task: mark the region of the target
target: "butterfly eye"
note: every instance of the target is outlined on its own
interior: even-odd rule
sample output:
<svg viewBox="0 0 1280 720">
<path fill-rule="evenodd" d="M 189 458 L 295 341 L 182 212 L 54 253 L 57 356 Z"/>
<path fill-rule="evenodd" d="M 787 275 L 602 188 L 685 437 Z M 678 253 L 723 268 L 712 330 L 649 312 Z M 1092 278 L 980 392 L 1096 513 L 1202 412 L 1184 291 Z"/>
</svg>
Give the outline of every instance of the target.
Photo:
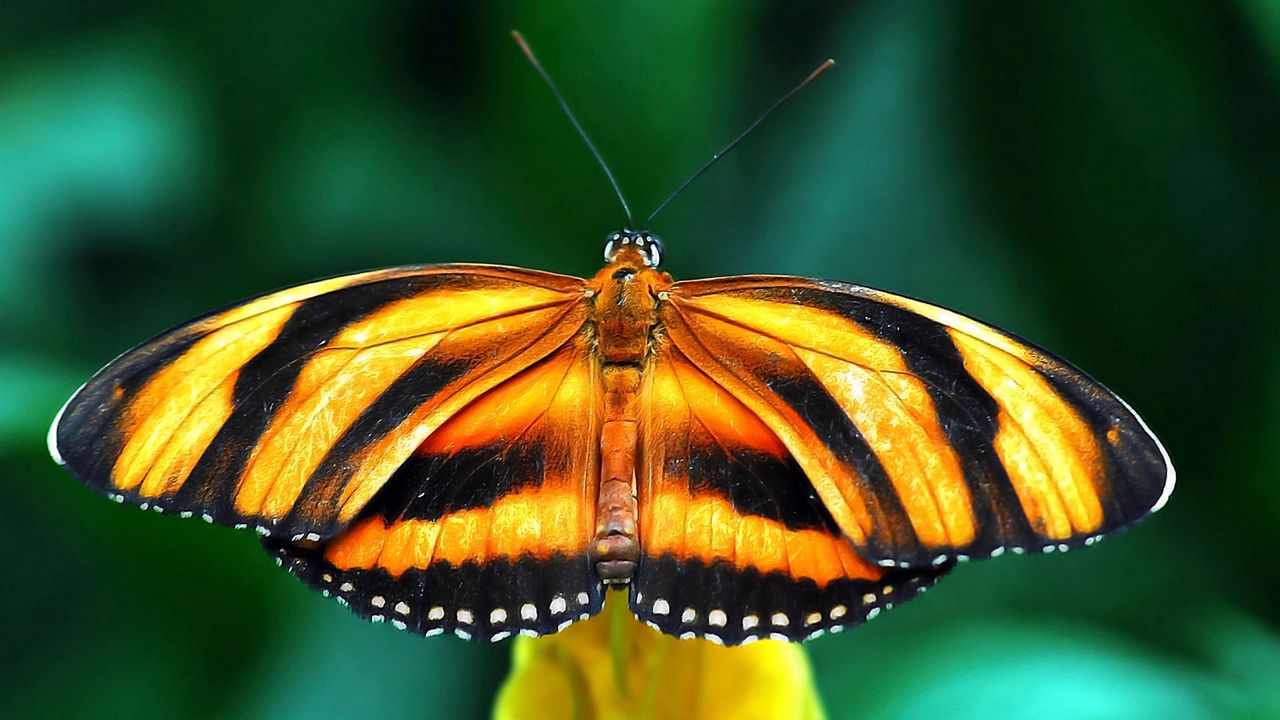
<svg viewBox="0 0 1280 720">
<path fill-rule="evenodd" d="M 662 240 L 656 235 L 646 233 L 641 238 L 641 248 L 646 260 L 646 264 L 650 267 L 657 267 L 665 250 Z"/>
<path fill-rule="evenodd" d="M 613 256 L 620 245 L 626 242 L 626 236 L 620 232 L 614 232 L 606 237 L 604 248 L 604 258 L 606 262 L 612 262 Z"/>
</svg>

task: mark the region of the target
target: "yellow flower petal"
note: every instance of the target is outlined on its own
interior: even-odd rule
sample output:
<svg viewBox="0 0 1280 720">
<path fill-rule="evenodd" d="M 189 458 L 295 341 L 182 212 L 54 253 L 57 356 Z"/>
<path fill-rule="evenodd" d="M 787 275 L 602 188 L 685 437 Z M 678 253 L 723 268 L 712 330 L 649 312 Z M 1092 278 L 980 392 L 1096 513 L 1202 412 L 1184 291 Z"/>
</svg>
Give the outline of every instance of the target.
<svg viewBox="0 0 1280 720">
<path fill-rule="evenodd" d="M 609 720 L 714 719 L 820 720 L 824 717 L 805 652 L 801 646 L 767 639 L 744 647 L 725 648 L 703 640 L 680 640 L 657 632 L 635 620 L 627 608 L 625 594 L 611 591 L 604 611 L 599 616 L 542 639 L 519 638 L 514 642 L 511 673 L 498 695 L 493 716 L 497 720 Z"/>
</svg>

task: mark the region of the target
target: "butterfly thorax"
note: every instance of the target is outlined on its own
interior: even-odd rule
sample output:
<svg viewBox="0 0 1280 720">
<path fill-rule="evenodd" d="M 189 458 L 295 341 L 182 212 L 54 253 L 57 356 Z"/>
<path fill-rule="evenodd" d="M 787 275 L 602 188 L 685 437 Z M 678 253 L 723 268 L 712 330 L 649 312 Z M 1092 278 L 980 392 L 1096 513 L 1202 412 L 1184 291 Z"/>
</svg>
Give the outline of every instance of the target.
<svg viewBox="0 0 1280 720">
<path fill-rule="evenodd" d="M 659 297 L 672 283 L 670 276 L 650 267 L 638 246 L 625 246 L 613 253 L 612 259 L 590 282 L 594 303 L 593 321 L 597 330 L 597 349 L 603 363 L 642 365 L 647 354 L 651 331 L 656 322 Z"/>
<path fill-rule="evenodd" d="M 612 253 L 611 261 L 590 282 L 594 304 L 591 317 L 596 331 L 596 346 L 604 388 L 604 415 L 600 436 L 601 468 L 596 517 L 596 534 L 590 546 L 589 554 L 599 576 L 607 584 L 624 584 L 630 581 L 640 554 L 636 516 L 636 467 L 638 400 L 643 371 L 650 351 L 649 344 L 657 318 L 659 297 L 671 283 L 670 277 L 654 269 L 638 246 L 625 246 Z"/>
</svg>

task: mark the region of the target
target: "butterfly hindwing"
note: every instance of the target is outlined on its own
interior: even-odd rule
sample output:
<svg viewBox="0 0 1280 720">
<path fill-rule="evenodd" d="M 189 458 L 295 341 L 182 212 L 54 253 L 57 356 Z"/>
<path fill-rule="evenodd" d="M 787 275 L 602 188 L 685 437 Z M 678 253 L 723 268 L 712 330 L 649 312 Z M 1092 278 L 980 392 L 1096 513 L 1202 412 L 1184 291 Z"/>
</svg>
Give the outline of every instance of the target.
<svg viewBox="0 0 1280 720">
<path fill-rule="evenodd" d="M 660 344 L 643 389 L 642 444 L 644 450 L 638 486 L 642 555 L 633 583 L 631 606 L 638 617 L 675 636 L 703 637 L 729 645 L 767 637 L 798 640 L 856 624 L 912 596 L 947 572 L 951 565 L 908 570 L 883 568 L 862 558 L 842 532 L 789 451 L 764 422 L 670 343 Z"/>
<path fill-rule="evenodd" d="M 901 297 L 846 284 L 781 277 L 746 277 L 678 283 L 670 289 L 662 317 L 667 339 L 697 367 L 771 429 L 795 459 L 837 525 L 863 556 L 882 565 L 927 566 L 953 556 L 985 556 L 1013 550 L 1066 549 L 1129 525 L 1160 506 L 1172 487 L 1172 470 L 1163 449 L 1129 407 L 1082 372 L 1026 342 L 955 313 Z"/>
<path fill-rule="evenodd" d="M 285 539 L 325 540 L 345 528 L 432 431 L 478 396 L 567 344 L 587 319 L 581 280 L 547 273 L 487 266 L 427 266 L 385 270 L 325 280 L 268 294 L 184 324 L 122 355 L 97 374 L 70 400 L 49 433 L 52 452 L 78 479 L 119 501 L 230 525 L 246 525 Z"/>
<path fill-rule="evenodd" d="M 322 545 L 308 548 L 267 540 L 268 549 L 307 584 L 341 600 L 362 616 L 428 634 L 449 631 L 468 638 L 499 640 L 516 633 L 542 635 L 599 612 L 603 604 L 603 587 L 585 555 L 586 541 L 592 536 L 598 472 L 599 374 L 591 354 L 589 336 L 584 331 L 557 351 L 479 397 L 433 432 L 372 499 L 351 527 Z"/>
</svg>

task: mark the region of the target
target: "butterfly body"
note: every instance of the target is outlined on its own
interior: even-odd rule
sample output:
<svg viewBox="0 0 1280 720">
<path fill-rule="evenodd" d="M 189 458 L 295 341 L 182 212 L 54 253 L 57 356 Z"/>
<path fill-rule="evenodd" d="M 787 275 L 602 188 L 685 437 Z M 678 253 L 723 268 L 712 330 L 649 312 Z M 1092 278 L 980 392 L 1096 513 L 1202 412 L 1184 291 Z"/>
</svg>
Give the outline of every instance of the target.
<svg viewBox="0 0 1280 720">
<path fill-rule="evenodd" d="M 589 547 L 588 558 L 603 582 L 612 585 L 628 584 L 640 558 L 636 498 L 636 466 L 641 389 L 644 371 L 652 358 L 651 340 L 658 320 L 657 309 L 661 296 L 671 284 L 671 278 L 650 266 L 637 237 L 637 244 L 626 243 L 606 250 L 609 263 L 589 282 L 592 318 L 604 394 L 604 417 L 600 440 L 601 467 L 596 519 L 596 534 Z"/>
<path fill-rule="evenodd" d="M 662 242 L 647 233 L 615 233 L 606 241 L 606 266 L 591 279 L 480 264 L 405 267 L 334 278 L 270 293 L 180 325 L 115 359 L 71 398 L 50 429 L 50 451 L 75 477 L 118 502 L 260 532 L 267 550 L 291 573 L 365 617 L 417 632 L 492 640 L 553 632 L 602 609 L 606 587 L 624 588 L 634 615 L 669 634 L 737 644 L 763 638 L 799 640 L 858 624 L 918 594 L 964 558 L 1067 550 L 1131 525 L 1165 503 L 1174 483 L 1168 455 L 1130 407 L 1077 369 L 1020 339 L 948 310 L 860 286 L 779 275 L 675 282 L 657 269 Z"/>
</svg>

